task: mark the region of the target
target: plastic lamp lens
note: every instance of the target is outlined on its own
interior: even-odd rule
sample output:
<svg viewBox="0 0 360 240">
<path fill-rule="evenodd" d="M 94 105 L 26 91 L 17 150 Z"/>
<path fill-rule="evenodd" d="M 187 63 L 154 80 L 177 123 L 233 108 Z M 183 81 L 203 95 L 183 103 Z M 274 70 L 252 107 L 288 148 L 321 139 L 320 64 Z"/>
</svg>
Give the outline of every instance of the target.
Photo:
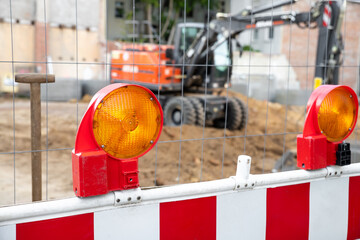
<svg viewBox="0 0 360 240">
<path fill-rule="evenodd" d="M 107 95 L 97 107 L 94 114 L 93 123 L 93 130 L 96 141 L 103 150 L 115 158 L 124 159 L 134 158 L 142 154 L 148 150 L 158 138 L 161 128 L 161 111 L 157 101 L 154 100 L 151 94 L 141 87 L 135 86 L 124 86 L 119 88 Z"/>
<path fill-rule="evenodd" d="M 322 102 L 318 112 L 318 120 L 319 128 L 329 141 L 334 142 L 341 141 L 346 137 L 353 127 L 356 119 L 356 106 L 351 94 L 345 89 L 341 87 L 336 88 L 329 93 Z"/>
</svg>

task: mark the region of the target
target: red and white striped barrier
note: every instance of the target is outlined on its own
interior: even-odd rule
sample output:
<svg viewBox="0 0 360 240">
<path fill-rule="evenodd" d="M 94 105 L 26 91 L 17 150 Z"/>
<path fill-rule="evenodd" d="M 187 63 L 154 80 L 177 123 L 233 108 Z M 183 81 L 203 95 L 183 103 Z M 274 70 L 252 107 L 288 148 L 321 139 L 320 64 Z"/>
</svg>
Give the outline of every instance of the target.
<svg viewBox="0 0 360 240">
<path fill-rule="evenodd" d="M 301 170 L 261 175 L 247 175 L 250 163 L 249 158 L 242 156 L 238 165 L 237 175 L 228 179 L 143 190 L 139 189 L 111 193 L 101 196 L 80 199 L 76 198 L 0 208 L 0 239 L 107 239 L 216 239 L 353 239 L 360 238 L 360 164 L 354 164 L 342 167 L 330 167 L 314 171 Z"/>
</svg>

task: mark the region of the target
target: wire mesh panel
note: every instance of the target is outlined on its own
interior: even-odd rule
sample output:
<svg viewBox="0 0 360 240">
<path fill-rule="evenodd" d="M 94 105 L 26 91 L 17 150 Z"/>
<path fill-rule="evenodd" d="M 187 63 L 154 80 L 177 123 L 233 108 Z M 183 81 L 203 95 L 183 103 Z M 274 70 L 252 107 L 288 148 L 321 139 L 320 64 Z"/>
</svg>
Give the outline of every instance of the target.
<svg viewBox="0 0 360 240">
<path fill-rule="evenodd" d="M 302 132 L 306 111 L 306 103 L 317 82 L 348 85 L 359 93 L 359 17 L 360 5 L 354 1 L 348 1 L 345 9 L 344 1 L 334 1 L 330 4 L 313 0 L 298 1 L 230 0 L 177 1 L 171 0 L 79 0 L 53 1 L 41 0 L 23 1 L 1 0 L 0 17 L 0 135 L 2 142 L 0 146 L 0 206 L 31 202 L 31 152 L 42 152 L 42 200 L 59 199 L 73 196 L 72 182 L 71 155 L 78 126 L 92 96 L 103 87 L 115 83 L 132 83 L 144 86 L 154 92 L 163 107 L 165 124 L 160 139 L 150 152 L 139 159 L 139 176 L 141 188 L 221 179 L 235 174 L 237 155 L 244 154 L 252 156 L 252 174 L 296 169 L 296 136 Z M 56 82 L 41 84 L 41 149 L 31 149 L 30 94 L 29 84 L 15 83 L 15 74 L 34 73 L 55 74 Z M 353 161 L 358 161 L 358 127 L 348 141 L 352 143 Z"/>
</svg>

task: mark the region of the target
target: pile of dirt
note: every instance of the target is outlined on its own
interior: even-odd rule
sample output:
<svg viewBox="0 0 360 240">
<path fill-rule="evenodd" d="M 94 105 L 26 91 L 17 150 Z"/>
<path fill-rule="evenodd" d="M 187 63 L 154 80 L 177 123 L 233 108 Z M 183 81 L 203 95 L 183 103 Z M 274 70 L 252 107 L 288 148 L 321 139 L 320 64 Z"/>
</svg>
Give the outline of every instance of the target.
<svg viewBox="0 0 360 240">
<path fill-rule="evenodd" d="M 285 106 L 284 105 L 251 99 L 229 91 L 229 97 L 236 96 L 248 104 L 248 122 L 245 129 L 238 131 L 232 131 L 210 127 L 204 128 L 196 126 L 169 127 L 165 126 L 157 146 L 139 160 L 140 182 L 143 187 L 158 185 L 165 185 L 212 180 L 235 175 L 237 155 L 246 154 L 252 157 L 251 173 L 271 172 L 276 160 L 280 158 L 284 151 L 296 148 L 296 136 L 302 129 L 304 118 L 304 107 Z M 74 144 L 77 127 L 88 104 L 82 101 L 78 103 L 58 103 L 54 102 L 42 103 L 42 149 L 50 149 L 42 153 L 43 163 L 43 179 L 44 199 L 51 199 L 69 197 L 73 196 L 72 187 L 71 152 Z M 14 103 L 15 109 L 14 113 L 12 99 L 0 98 L 0 138 L 2 142 L 0 149 L 0 205 L 13 204 L 15 195 L 17 203 L 31 201 L 30 150 L 30 105 L 28 99 L 16 99 Z M 18 153 L 13 154 L 14 150 Z"/>
<path fill-rule="evenodd" d="M 239 97 L 248 107 L 248 119 L 246 127 L 240 131 L 236 130 L 232 131 L 222 129 L 210 128 L 204 128 L 196 126 L 168 127 L 165 126 L 157 146 L 146 155 L 139 160 L 140 172 L 140 180 L 142 184 L 146 186 L 175 184 L 202 181 L 213 180 L 234 175 L 236 170 L 236 163 L 238 155 L 245 154 L 252 157 L 251 173 L 267 173 L 271 171 L 276 161 L 287 151 L 296 149 L 296 137 L 302 130 L 305 114 L 305 107 L 289 106 L 247 98 L 239 93 L 228 92 L 229 97 Z"/>
</svg>

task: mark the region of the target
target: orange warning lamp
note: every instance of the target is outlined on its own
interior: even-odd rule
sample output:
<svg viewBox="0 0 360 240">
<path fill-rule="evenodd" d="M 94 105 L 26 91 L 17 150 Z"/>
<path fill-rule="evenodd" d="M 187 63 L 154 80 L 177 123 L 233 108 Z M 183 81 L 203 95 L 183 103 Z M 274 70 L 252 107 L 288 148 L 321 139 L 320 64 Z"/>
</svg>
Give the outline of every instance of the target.
<svg viewBox="0 0 360 240">
<path fill-rule="evenodd" d="M 353 131 L 356 124 L 358 112 L 358 98 L 354 91 L 349 86 L 335 85 L 321 85 L 311 95 L 307 105 L 307 115 L 304 127 L 303 134 L 297 136 L 297 166 L 303 169 L 317 169 L 326 167 L 330 165 L 347 165 L 351 163 L 350 143 L 342 143 Z"/>
<path fill-rule="evenodd" d="M 112 84 L 102 89 L 93 97 L 85 114 L 80 124 L 76 138 L 75 147 L 72 153 L 73 179 L 73 186 L 76 196 L 84 197 L 104 194 L 110 191 L 135 188 L 139 186 L 138 175 L 138 159 L 152 148 L 156 143 L 159 138 L 162 129 L 163 121 L 163 113 L 160 104 L 153 93 L 149 90 L 141 86 L 126 84 Z"/>
</svg>

